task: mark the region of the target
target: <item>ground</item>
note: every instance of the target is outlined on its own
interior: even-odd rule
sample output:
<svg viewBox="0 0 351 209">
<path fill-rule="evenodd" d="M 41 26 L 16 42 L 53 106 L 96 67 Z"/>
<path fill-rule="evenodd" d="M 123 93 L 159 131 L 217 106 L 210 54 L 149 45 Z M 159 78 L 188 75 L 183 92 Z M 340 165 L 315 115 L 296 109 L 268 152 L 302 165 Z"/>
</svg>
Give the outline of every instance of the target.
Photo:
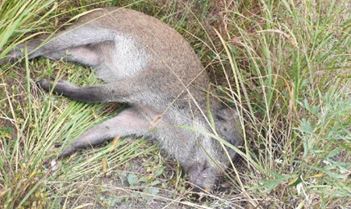
<svg viewBox="0 0 351 209">
<path fill-rule="evenodd" d="M 196 193 L 187 184 L 187 179 L 179 164 L 147 139 L 115 139 L 103 146 L 81 151 L 62 161 L 53 161 L 65 146 L 86 129 L 118 113 L 124 106 L 117 104 L 84 104 L 41 91 L 34 82 L 40 78 L 67 79 L 79 85 L 86 85 L 100 82 L 89 69 L 70 63 L 50 61 L 42 58 L 30 61 L 26 58 L 16 63 L 5 63 L 0 65 L 0 207 L 5 208 L 351 208 L 351 105 L 350 101 L 351 85 L 350 79 L 351 53 L 351 6 L 347 0 L 326 1 L 278 1 L 184 0 L 178 1 L 148 0 L 137 1 L 127 0 L 79 0 L 75 1 L 33 0 L 26 1 L 4 0 L 0 5 L 0 58 L 5 56 L 16 44 L 42 33 L 52 33 L 74 22 L 77 16 L 93 8 L 108 6 L 125 6 L 155 16 L 181 33 L 191 44 L 209 73 L 214 88 L 222 100 L 237 110 L 240 116 L 240 123 L 244 133 L 244 146 L 233 148 L 239 153 L 225 177 L 211 193 Z"/>
</svg>

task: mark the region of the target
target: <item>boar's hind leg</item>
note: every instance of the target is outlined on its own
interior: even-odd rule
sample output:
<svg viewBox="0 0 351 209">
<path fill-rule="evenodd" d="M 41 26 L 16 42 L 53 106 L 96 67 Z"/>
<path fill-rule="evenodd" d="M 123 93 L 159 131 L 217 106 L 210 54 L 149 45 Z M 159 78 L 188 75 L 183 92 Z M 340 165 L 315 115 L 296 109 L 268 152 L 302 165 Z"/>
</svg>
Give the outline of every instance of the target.
<svg viewBox="0 0 351 209">
<path fill-rule="evenodd" d="M 24 50 L 26 46 L 29 54 L 29 60 L 41 56 L 43 56 L 54 59 L 67 58 L 67 60 L 72 61 L 78 62 L 83 64 L 90 65 L 91 64 L 89 60 L 92 56 L 98 55 L 94 51 L 94 46 L 107 41 L 113 41 L 115 36 L 114 32 L 108 29 L 96 27 L 88 24 L 87 25 L 75 27 L 72 27 L 55 35 L 46 42 L 47 36 L 34 39 L 28 41 L 22 44 L 20 44 L 13 50 L 8 54 L 7 60 L 16 60 L 24 57 Z M 87 55 L 87 58 L 83 59 L 82 63 L 80 58 L 84 58 L 84 55 Z M 6 60 L 1 60 L 2 63 Z"/>
<path fill-rule="evenodd" d="M 60 154 L 58 158 L 63 158 L 70 155 L 79 149 L 89 147 L 100 144 L 115 137 L 120 137 L 132 135 L 140 136 L 145 135 L 148 129 L 149 125 L 148 121 L 146 120 L 132 107 L 123 111 L 116 116 L 108 120 L 89 129 L 81 135 L 70 145 Z"/>
<path fill-rule="evenodd" d="M 96 49 L 96 46 L 79 46 L 77 47 L 69 48 L 64 50 L 51 52 L 44 55 L 42 55 L 46 57 L 53 60 L 59 60 L 64 59 L 62 60 L 73 62 L 87 66 L 91 66 L 92 67 L 96 66 L 100 64 L 102 59 L 100 58 Z"/>
</svg>

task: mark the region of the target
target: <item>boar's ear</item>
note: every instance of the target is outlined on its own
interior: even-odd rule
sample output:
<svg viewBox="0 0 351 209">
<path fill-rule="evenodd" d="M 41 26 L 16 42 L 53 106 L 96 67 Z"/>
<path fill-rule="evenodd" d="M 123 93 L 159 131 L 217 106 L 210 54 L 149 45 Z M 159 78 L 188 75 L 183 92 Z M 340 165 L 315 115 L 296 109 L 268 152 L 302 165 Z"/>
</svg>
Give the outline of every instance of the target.
<svg viewBox="0 0 351 209">
<path fill-rule="evenodd" d="M 240 123 L 239 117 L 235 110 L 227 107 L 223 107 L 219 109 L 216 112 L 215 116 L 217 120 L 217 127 L 222 136 L 222 137 L 226 138 L 227 141 L 236 146 L 242 144 L 242 135 L 243 137 L 242 129 Z"/>
</svg>

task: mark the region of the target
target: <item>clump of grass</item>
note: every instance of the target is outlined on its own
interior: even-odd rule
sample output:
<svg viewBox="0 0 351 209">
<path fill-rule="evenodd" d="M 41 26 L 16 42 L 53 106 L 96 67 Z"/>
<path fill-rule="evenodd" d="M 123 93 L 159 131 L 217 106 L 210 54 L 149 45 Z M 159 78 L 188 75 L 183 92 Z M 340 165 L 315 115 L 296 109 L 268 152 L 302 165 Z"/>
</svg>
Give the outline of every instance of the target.
<svg viewBox="0 0 351 209">
<path fill-rule="evenodd" d="M 29 62 L 6 69 L 2 67 L 1 87 L 0 138 L 0 204 L 5 208 L 52 208 L 100 205 L 111 207 L 121 201 L 116 195 L 128 200 L 147 196 L 170 204 L 175 203 L 197 208 L 215 207 L 300 208 L 332 208 L 337 206 L 346 207 L 350 205 L 351 187 L 350 177 L 351 165 L 350 135 L 351 120 L 350 85 L 349 76 L 351 44 L 350 27 L 350 12 L 347 1 L 260 1 L 160 1 L 98 1 L 90 0 L 75 2 L 67 1 L 57 4 L 50 0 L 15 1 L 5 0 L 0 5 L 0 39 L 0 57 L 4 57 L 15 45 L 43 31 L 54 30 L 75 15 L 91 8 L 105 6 L 128 6 L 157 17 L 171 25 L 184 35 L 195 48 L 205 66 L 211 73 L 214 86 L 223 100 L 236 109 L 241 117 L 239 122 L 244 134 L 244 145 L 238 150 L 241 158 L 228 174 L 229 181 L 232 185 L 227 193 L 216 192 L 207 196 L 208 200 L 202 203 L 192 203 L 177 166 L 176 172 L 168 171 L 174 176 L 166 181 L 161 178 L 165 169 L 154 146 L 146 145 L 143 139 L 135 142 L 116 140 L 105 147 L 89 151 L 84 156 L 76 156 L 59 164 L 56 171 L 50 163 L 61 149 L 54 146 L 58 143 L 64 145 L 94 124 L 109 117 L 117 108 L 100 105 L 87 105 L 44 94 L 35 87 L 33 78 L 55 75 L 56 79 L 69 75 L 69 80 L 81 84 L 98 82 L 81 67 L 43 60 Z M 144 165 L 150 165 L 144 175 L 126 174 L 129 186 L 104 184 L 101 180 L 140 155 L 147 159 Z M 98 190 L 101 194 L 114 191 L 114 196 L 94 195 Z M 171 196 L 165 192 L 175 192 Z"/>
<path fill-rule="evenodd" d="M 36 35 L 35 34 L 28 36 L 29 33 L 32 33 L 42 29 L 47 20 L 46 19 L 53 11 L 56 7 L 53 0 L 31 0 L 23 2 L 19 1 L 5 0 L 0 3 L 0 32 L 1 36 L 0 45 L 0 58 L 6 54 L 12 49 L 14 45 L 20 42 L 27 40 Z"/>
<path fill-rule="evenodd" d="M 349 147 L 351 118 L 348 113 L 351 106 L 348 93 L 345 89 L 349 89 L 347 70 L 350 65 L 351 40 L 349 23 L 350 19 L 347 3 L 304 1 L 306 2 L 286 2 L 261 1 L 255 4 L 243 2 L 225 11 L 228 17 L 225 23 L 228 27 L 226 34 L 218 34 L 224 46 L 225 53 L 217 53 L 218 59 L 224 60 L 223 66 L 228 63 L 230 71 L 226 68 L 222 69 L 233 76 L 229 79 L 226 91 L 230 98 L 242 105 L 239 110 L 245 118 L 246 136 L 244 148 L 244 159 L 253 159 L 257 164 L 247 161 L 250 172 L 243 173 L 243 181 L 252 203 L 267 205 L 274 207 L 332 207 L 338 205 L 346 206 L 351 204 L 350 200 L 351 182 L 349 177 L 351 165 L 349 161 L 351 154 Z"/>
</svg>

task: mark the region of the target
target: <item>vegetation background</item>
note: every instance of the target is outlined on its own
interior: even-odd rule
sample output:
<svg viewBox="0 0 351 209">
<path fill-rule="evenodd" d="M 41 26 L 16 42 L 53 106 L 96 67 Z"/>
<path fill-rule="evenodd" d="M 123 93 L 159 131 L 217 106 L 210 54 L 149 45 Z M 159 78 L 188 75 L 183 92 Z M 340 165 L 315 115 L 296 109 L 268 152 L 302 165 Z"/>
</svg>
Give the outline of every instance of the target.
<svg viewBox="0 0 351 209">
<path fill-rule="evenodd" d="M 61 0 L 1 0 L 0 5 L 0 59 L 18 44 L 43 33 L 55 32 L 74 22 L 78 15 L 93 8 L 109 6 L 125 6 L 154 16 L 176 29 L 191 43 L 211 77 L 214 87 L 225 101 L 232 104 L 240 113 L 245 142 L 222 183 L 221 188 L 211 193 L 203 193 L 199 200 L 186 185 L 186 179 L 175 161 L 166 157 L 157 147 L 143 139 L 114 139 L 112 143 L 92 150 L 85 150 L 54 165 L 50 163 L 67 144 L 87 128 L 111 116 L 123 107 L 116 105 L 87 105 L 43 92 L 34 85 L 37 79 L 50 77 L 57 79 L 65 77 L 71 81 L 82 85 L 98 82 L 89 70 L 77 65 L 40 59 L 29 61 L 26 57 L 20 62 L 0 65 L 0 208 L 21 208 L 351 208 L 351 80 L 351 4 L 349 0 L 144 0 L 137 1 L 127 0 Z"/>
</svg>

